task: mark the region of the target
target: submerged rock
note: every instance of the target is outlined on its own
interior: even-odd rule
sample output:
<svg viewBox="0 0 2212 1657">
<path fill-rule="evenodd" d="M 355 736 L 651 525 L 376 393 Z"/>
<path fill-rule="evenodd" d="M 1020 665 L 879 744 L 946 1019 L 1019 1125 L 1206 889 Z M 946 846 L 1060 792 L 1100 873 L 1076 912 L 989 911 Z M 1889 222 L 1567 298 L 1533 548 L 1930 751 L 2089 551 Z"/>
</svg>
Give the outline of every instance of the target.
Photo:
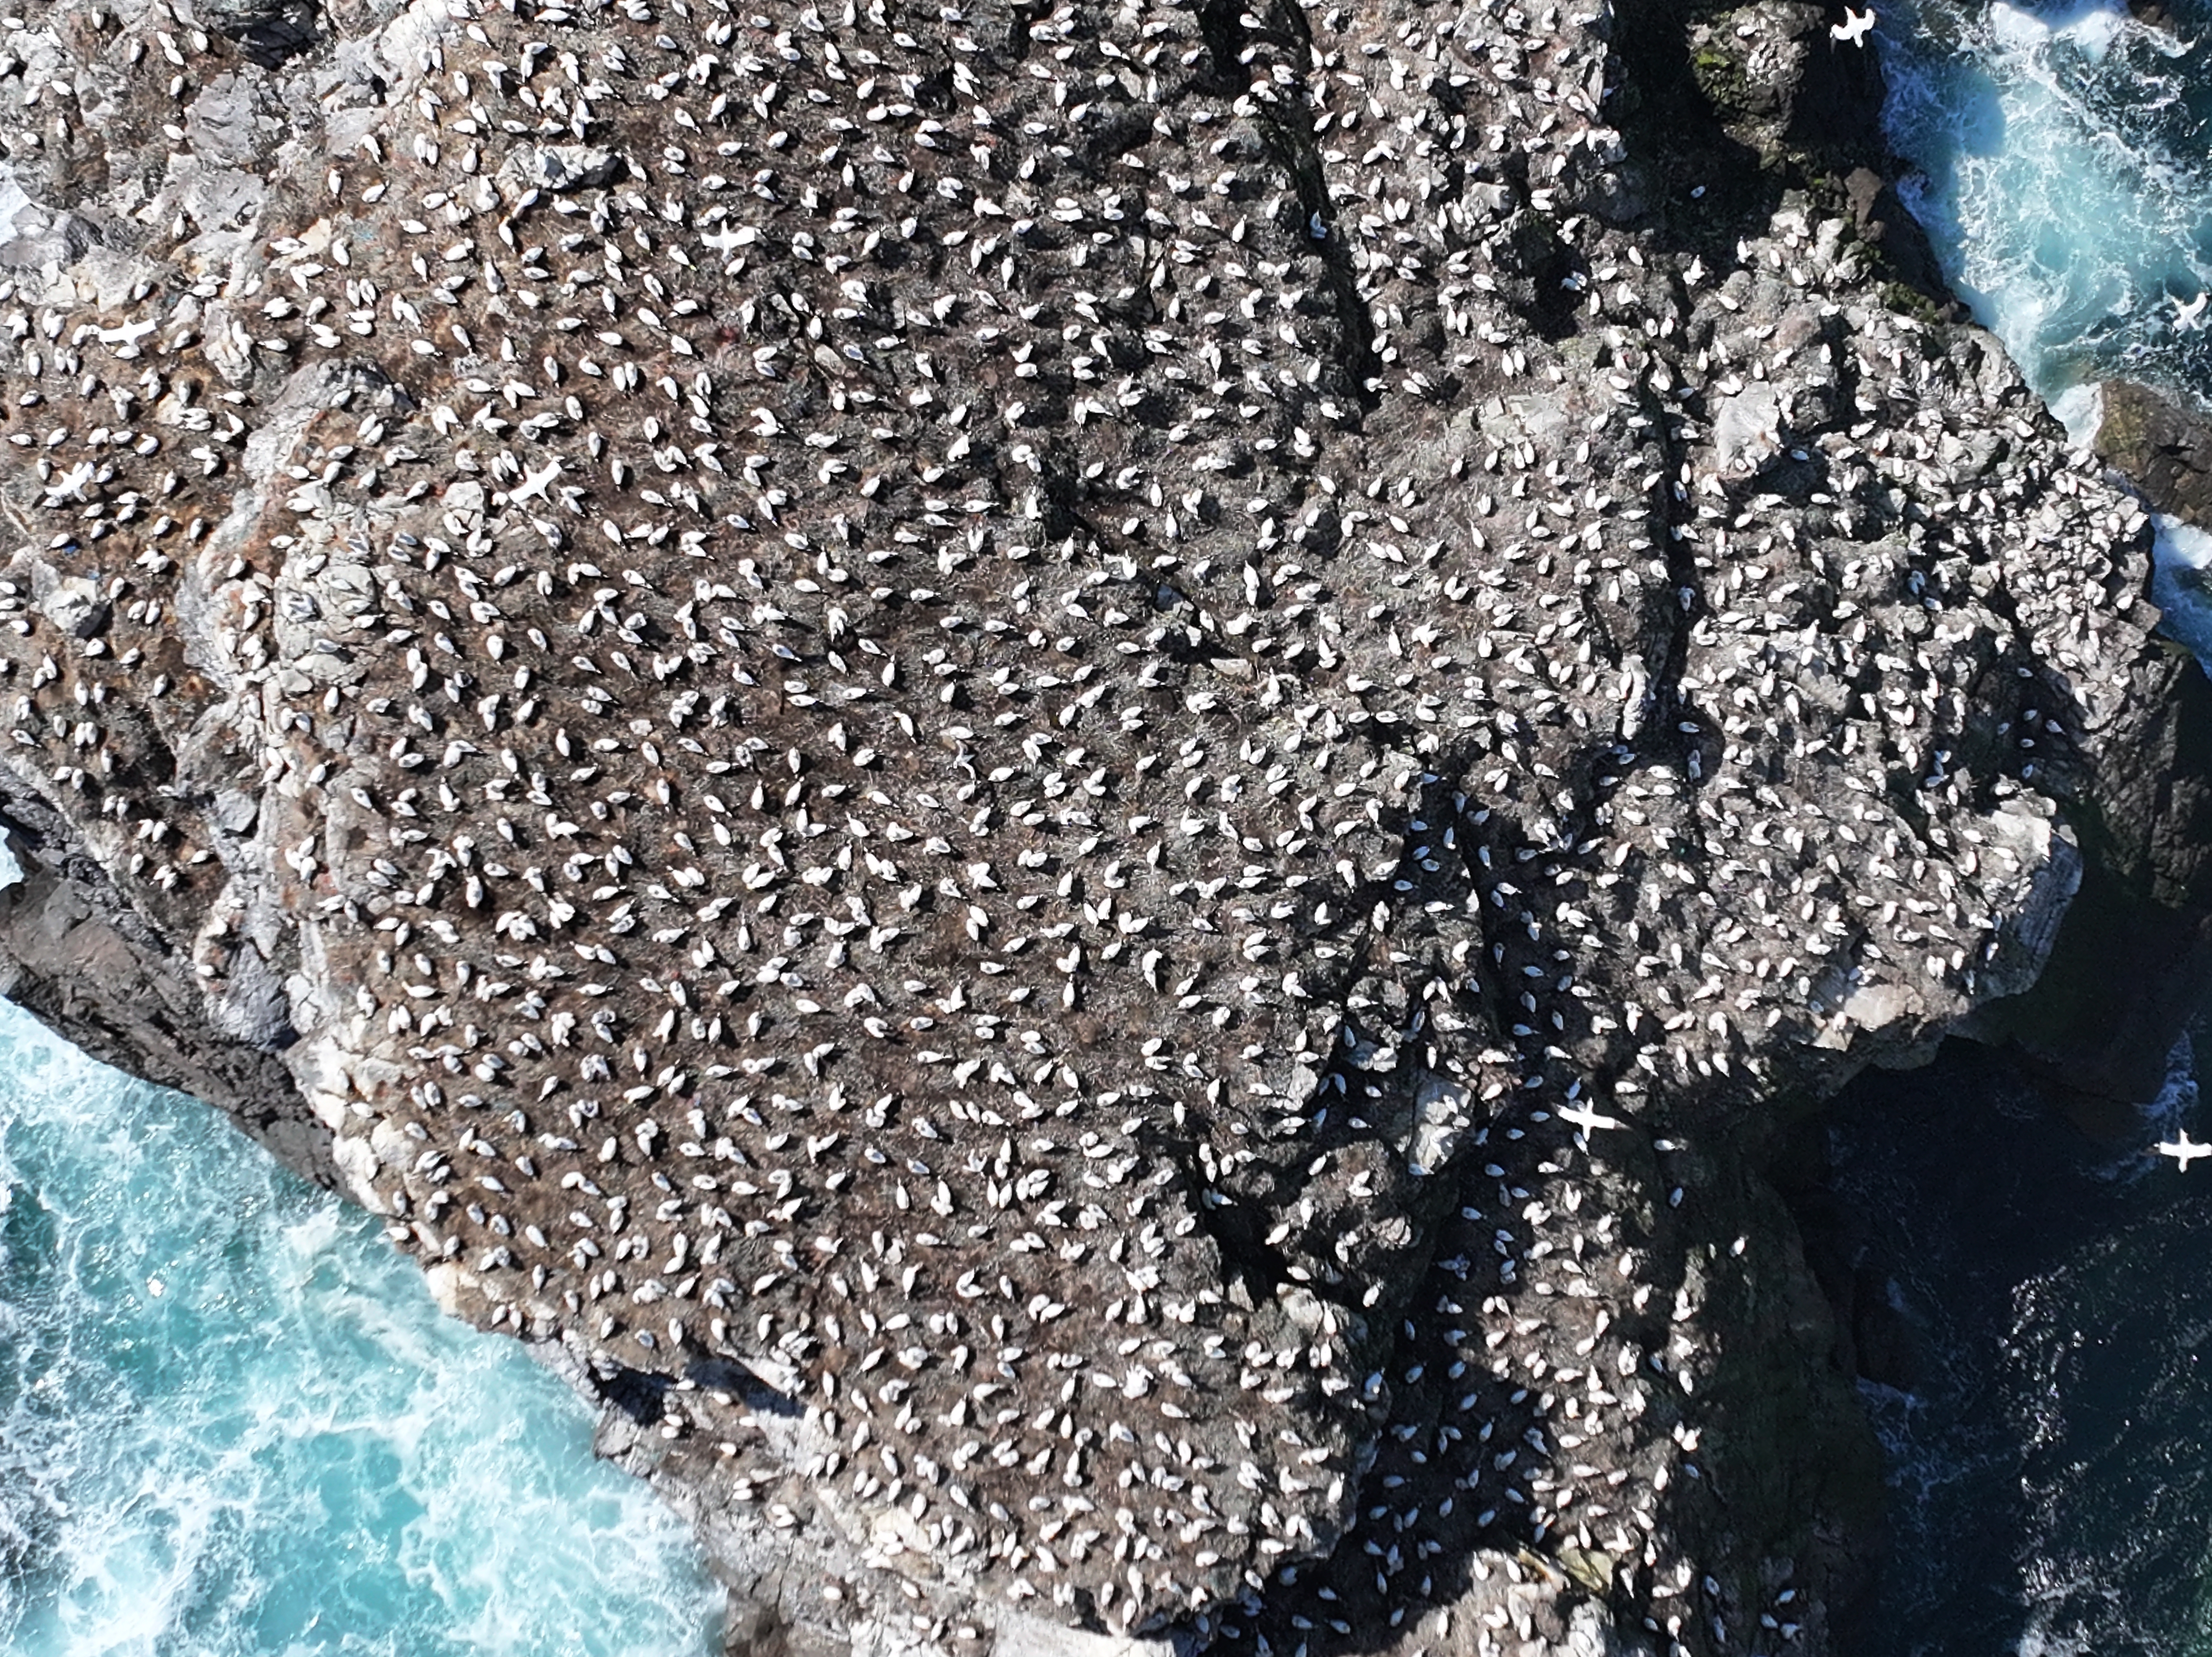
<svg viewBox="0 0 2212 1657">
<path fill-rule="evenodd" d="M 1244 1649 L 1752 1650 L 1769 1615 L 1820 1651 L 1865 1566 L 1880 1485 L 1824 1302 L 1760 1164 L 1794 1117 L 1868 1064 L 1914 1064 L 1977 1008 L 2034 980 L 2090 852 L 2167 719 L 2179 665 L 2149 637 L 2148 520 L 2081 462 L 1987 336 L 1894 314 L 1844 203 L 1778 186 L 1723 239 L 1680 241 L 1669 166 L 1605 123 L 1607 93 L 1654 70 L 1614 52 L 1612 19 L 1369 5 L 738 13 L 686 0 L 540 9 L 417 0 L 272 71 L 168 9 L 53 12 L 9 42 L 78 118 L 9 118 L 6 156 L 27 199 L 94 227 L 3 273 L 0 797 L 30 880 L 0 916 L 15 996 L 106 1057 L 194 1089 L 380 1215 L 454 1314 L 518 1335 L 610 1408 L 602 1441 L 696 1521 L 763 1644 L 1006 1653 L 1145 1639 Z"/>
</svg>

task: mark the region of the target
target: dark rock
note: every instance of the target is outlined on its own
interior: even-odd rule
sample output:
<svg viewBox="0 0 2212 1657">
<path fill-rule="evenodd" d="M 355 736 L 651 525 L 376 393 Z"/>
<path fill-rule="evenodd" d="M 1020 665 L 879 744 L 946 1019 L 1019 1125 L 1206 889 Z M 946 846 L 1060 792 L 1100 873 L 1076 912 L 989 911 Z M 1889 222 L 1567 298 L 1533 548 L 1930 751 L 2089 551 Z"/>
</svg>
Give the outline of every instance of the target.
<svg viewBox="0 0 2212 1657">
<path fill-rule="evenodd" d="M 1886 91 L 1876 52 L 1870 47 L 1837 41 L 1830 27 L 1842 20 L 1844 8 L 1803 0 L 1754 0 L 1733 9 L 1698 6 L 1681 9 L 1698 83 L 1729 129 L 1772 162 L 1792 157 L 1830 171 L 1886 155 L 1880 120 Z"/>
<path fill-rule="evenodd" d="M 2203 416 L 2160 391 L 2136 382 L 2114 380 L 2100 385 L 2101 418 L 2093 442 L 2098 456 L 2125 475 L 2155 510 L 2205 526 L 2212 525 L 2212 426 Z"/>
<path fill-rule="evenodd" d="M 1965 1028 L 1966 1033 L 2011 1044 L 2043 1071 L 2045 1082 L 2082 1096 L 2073 1112 L 2087 1130 L 2107 1137 L 2127 1127 L 2129 1107 L 2156 1096 L 2172 1046 L 2212 1001 L 2212 683 L 2185 650 L 2173 646 L 2137 664 L 2136 693 L 2148 711 L 2141 747 L 2128 764 L 2106 769 L 2072 813 L 2084 853 L 2081 892 L 2067 911 L 2047 966 L 2027 993 L 1987 1004 Z"/>
<path fill-rule="evenodd" d="M 2068 912 L 2049 963 L 2032 991 L 1988 1005 L 1966 1026 L 1969 1033 L 2011 1044 L 2033 1065 L 2087 1132 L 2106 1138 L 2130 1130 L 2130 1107 L 2154 1096 L 2164 1082 L 2167 1052 L 2212 1000 L 2212 684 L 2184 648 L 2175 646 L 2135 665 L 2136 694 L 2148 711 L 2139 758 L 2104 773 L 2073 810 L 2085 859 L 2081 893 Z M 2094 442 L 2098 456 L 2127 476 L 2156 511 L 2212 524 L 2212 429 L 2201 416 L 2147 385 L 2114 381 L 2100 388 L 2103 416 Z"/>
<path fill-rule="evenodd" d="M 195 0 L 195 12 L 207 27 L 236 41 L 247 60 L 272 70 L 314 46 L 319 37 L 319 7 L 315 0 Z"/>
<path fill-rule="evenodd" d="M 1844 189 L 1857 230 L 1869 245 L 1875 248 L 1899 282 L 1929 301 L 1940 313 L 1956 320 L 1964 320 L 1964 311 L 1951 294 L 1926 232 L 1905 206 L 1893 182 L 1868 166 L 1853 167 L 1844 177 Z"/>
</svg>

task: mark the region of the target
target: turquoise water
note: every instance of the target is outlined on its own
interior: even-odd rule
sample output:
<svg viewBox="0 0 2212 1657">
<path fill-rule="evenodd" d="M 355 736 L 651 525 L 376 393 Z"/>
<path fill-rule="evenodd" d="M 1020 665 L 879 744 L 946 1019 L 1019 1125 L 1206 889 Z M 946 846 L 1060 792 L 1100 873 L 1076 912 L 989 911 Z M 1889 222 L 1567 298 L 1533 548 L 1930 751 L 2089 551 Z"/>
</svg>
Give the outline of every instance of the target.
<svg viewBox="0 0 2212 1657">
<path fill-rule="evenodd" d="M 1863 1268 L 1886 1272 L 1890 1298 L 1920 1338 L 1910 1386 L 1866 1391 L 1889 1454 L 1895 1551 L 1863 1651 L 1873 1657 L 2212 1657 L 2212 1183 L 2147 1154 L 2148 1142 L 2179 1125 L 2204 1134 L 2199 1062 L 2185 1047 L 2134 1144 L 2095 1145 L 2067 1127 L 2025 1081 L 1952 1053 L 1931 1071 L 1858 1083 L 1839 1110 L 1835 1148 L 1840 1190 L 1871 1229 Z M 1954 285 L 2079 439 L 2094 424 L 2094 384 L 2125 376 L 2211 405 L 2212 283 L 2212 3 L 2182 0 L 2162 24 L 2132 18 L 2123 5 L 1893 0 L 1877 5 L 1893 144 L 1921 173 L 1905 188 Z M 2203 596 L 2212 537 L 2165 525 L 2154 593 L 2173 632 L 2212 660 L 2212 609 Z"/>
<path fill-rule="evenodd" d="M 684 1527 L 641 1485 L 591 1456 L 591 1417 L 580 1400 L 509 1340 L 480 1335 L 435 1311 L 416 1267 L 388 1247 L 374 1221 L 280 1169 L 206 1107 L 100 1067 L 0 1003 L 0 1650 L 13 1657 L 297 1657 L 325 1652 L 392 1657 L 688 1657 L 711 1649 L 720 1603 Z"/>
<path fill-rule="evenodd" d="M 2118 375 L 2212 391 L 2212 303 L 2191 319 L 2182 310 L 2212 286 L 2212 9 L 2194 0 L 2169 8 L 2175 21 L 2160 27 L 2134 21 L 2120 3 L 2028 5 L 1972 0 L 1899 0 L 1875 9 L 1890 96 L 1885 114 L 1893 147 L 1920 171 L 1902 192 L 1929 234 L 1952 284 L 2071 425 L 2083 415 L 2078 391 L 2094 380 Z"/>
<path fill-rule="evenodd" d="M 2117 0 L 2057 4 L 1988 3 L 1988 0 L 1898 0 L 1878 7 L 1878 37 L 1891 89 L 1885 116 L 1893 146 L 1919 171 L 1901 192 L 1931 236 L 1948 278 L 2079 440 L 2094 428 L 2096 381 L 2124 376 L 2212 405 L 2212 7 L 2203 0 L 2176 0 L 2161 22 L 2139 21 Z M 2154 595 L 2172 632 L 2212 666 L 2212 537 L 2162 521 Z"/>
</svg>

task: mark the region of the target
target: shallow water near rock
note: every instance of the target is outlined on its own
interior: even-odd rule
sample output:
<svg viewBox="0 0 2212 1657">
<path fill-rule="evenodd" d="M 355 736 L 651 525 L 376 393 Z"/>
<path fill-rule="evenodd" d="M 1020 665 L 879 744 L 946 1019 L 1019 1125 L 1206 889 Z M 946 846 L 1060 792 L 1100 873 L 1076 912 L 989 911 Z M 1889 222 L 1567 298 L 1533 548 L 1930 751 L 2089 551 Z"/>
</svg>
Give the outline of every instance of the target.
<svg viewBox="0 0 2212 1657">
<path fill-rule="evenodd" d="M 510 1340 L 478 1334 L 435 1310 L 416 1266 L 390 1251 L 372 1218 L 289 1174 L 250 1146 L 216 1111 L 100 1066 L 0 1003 L 0 1648 L 15 1657 L 171 1653 L 216 1657 L 309 1653 L 676 1657 L 711 1649 L 720 1601 L 683 1525 L 641 1483 L 592 1458 L 587 1407 Z"/>
<path fill-rule="evenodd" d="M 2136 19 L 2117 0 L 2043 5 L 1901 0 L 1881 9 L 1880 43 L 1891 92 L 1885 116 L 1893 147 L 1918 171 L 1901 192 L 1931 237 L 1948 279 L 2080 440 L 2095 426 L 2094 384 L 2112 377 L 2139 380 L 2204 404 L 2212 395 L 2212 5 L 2178 0 L 2158 22 Z M 2203 590 L 2212 539 L 2162 525 L 2156 597 L 2175 635 L 2212 661 L 2212 600 Z"/>
</svg>

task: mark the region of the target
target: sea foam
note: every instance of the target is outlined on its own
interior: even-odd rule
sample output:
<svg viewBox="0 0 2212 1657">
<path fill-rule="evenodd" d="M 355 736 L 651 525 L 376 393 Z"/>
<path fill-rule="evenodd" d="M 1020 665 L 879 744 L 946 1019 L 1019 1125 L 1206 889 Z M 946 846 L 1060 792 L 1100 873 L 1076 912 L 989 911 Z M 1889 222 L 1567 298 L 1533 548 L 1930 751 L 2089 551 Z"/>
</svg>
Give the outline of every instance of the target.
<svg viewBox="0 0 2212 1657">
<path fill-rule="evenodd" d="M 2203 400 L 2212 399 L 2212 303 L 2191 325 L 2185 309 L 2212 288 L 2212 15 L 2201 0 L 2175 6 L 2170 24 L 2141 21 L 2112 0 L 2057 7 L 1951 0 L 1898 0 L 1884 9 L 1878 35 L 1892 91 L 1885 112 L 1892 145 L 1917 169 L 1903 192 L 1931 238 L 1948 279 L 2081 443 L 2094 431 L 2096 381 L 2125 377 Z M 2205 657 L 2212 645 L 2212 607 L 2197 577 L 2206 561 L 2170 535 L 2162 538 L 2158 602 L 2168 610 L 2172 631 Z"/>
<path fill-rule="evenodd" d="M 677 1657 L 712 1648 L 719 1598 L 684 1528 L 645 1488 L 592 1457 L 589 1411 L 510 1340 L 480 1335 L 435 1311 L 416 1268 L 389 1249 L 371 1220 L 278 1168 L 205 1106 L 124 1078 L 58 1041 L 17 1010 L 0 1005 L 0 1648 L 16 1657 L 344 1653 L 372 1657 Z"/>
</svg>

